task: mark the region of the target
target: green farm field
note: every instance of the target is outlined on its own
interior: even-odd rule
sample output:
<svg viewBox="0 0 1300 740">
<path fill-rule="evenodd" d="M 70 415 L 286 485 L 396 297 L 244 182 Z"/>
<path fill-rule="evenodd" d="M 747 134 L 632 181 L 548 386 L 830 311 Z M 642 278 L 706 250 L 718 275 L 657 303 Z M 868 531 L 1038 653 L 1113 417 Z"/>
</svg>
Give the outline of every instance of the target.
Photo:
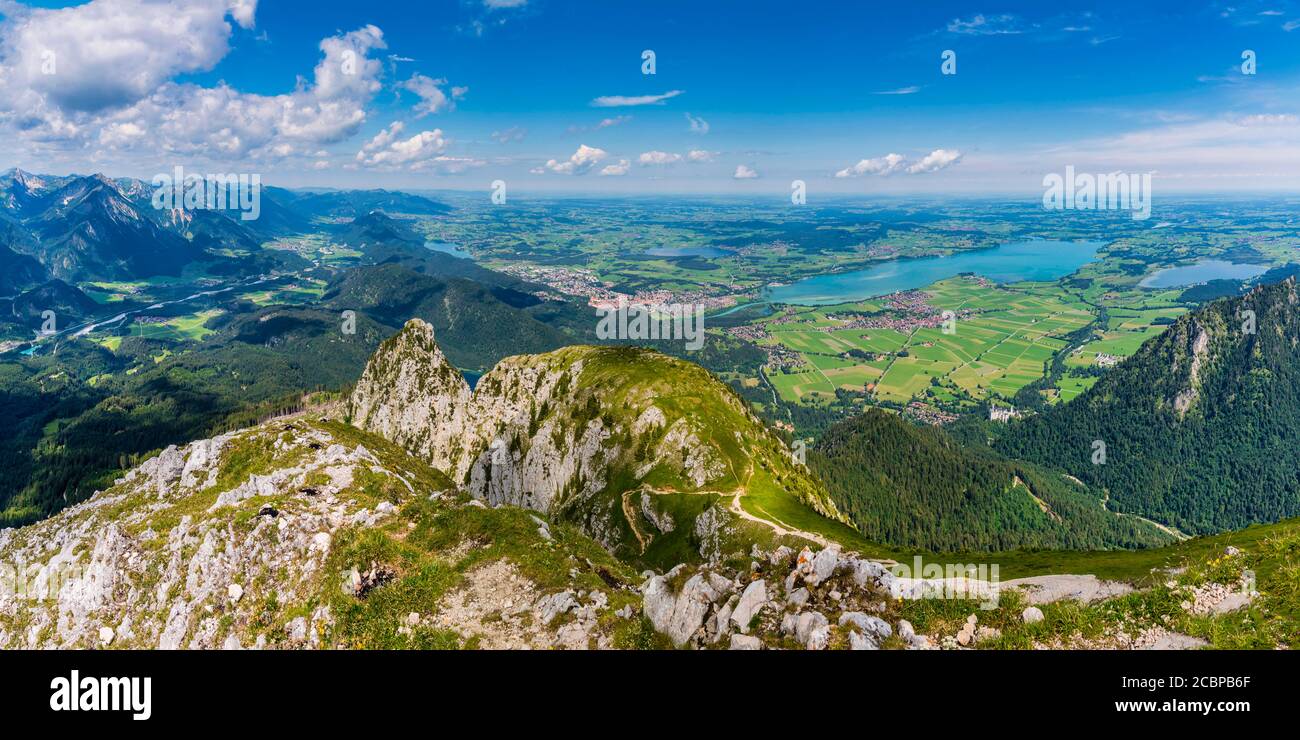
<svg viewBox="0 0 1300 740">
<path fill-rule="evenodd" d="M 801 310 L 767 326 L 771 342 L 798 354 L 805 366 L 800 370 L 769 375 L 774 386 L 785 401 L 799 403 L 834 394 L 836 388 L 868 392 L 874 400 L 902 404 L 927 395 L 948 399 L 967 397 L 977 401 L 992 397 L 1010 398 L 1023 387 L 1042 377 L 1053 357 L 1067 348 L 1066 337 L 1094 322 L 1098 311 L 1074 294 L 1053 283 L 1030 283 L 1004 287 L 973 278 L 959 277 L 932 284 L 924 290 L 933 308 L 952 312 L 956 317 L 951 333 L 934 326 L 887 328 L 843 328 L 862 304 Z M 1170 311 L 1133 312 L 1119 323 L 1109 351 L 1116 354 L 1130 355 L 1145 338 L 1161 330 L 1146 322 Z M 1072 397 L 1083 389 L 1076 381 L 1062 392 Z M 885 305 L 876 302 L 871 308 L 879 312 Z"/>
</svg>

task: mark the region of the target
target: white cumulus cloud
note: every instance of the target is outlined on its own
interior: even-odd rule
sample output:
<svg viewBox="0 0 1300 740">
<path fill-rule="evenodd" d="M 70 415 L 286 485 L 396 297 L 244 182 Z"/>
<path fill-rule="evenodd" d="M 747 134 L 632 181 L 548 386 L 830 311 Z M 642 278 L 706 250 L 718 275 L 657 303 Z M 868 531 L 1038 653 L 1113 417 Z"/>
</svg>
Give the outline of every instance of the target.
<svg viewBox="0 0 1300 740">
<path fill-rule="evenodd" d="M 368 167 L 405 167 L 413 169 L 421 168 L 444 153 L 448 142 L 440 129 L 422 131 L 409 137 L 403 137 L 404 123 L 395 122 L 365 143 L 355 157 L 357 164 Z"/>
<path fill-rule="evenodd" d="M 0 58 L 4 59 L 0 82 L 7 93 L 70 113 L 93 112 L 132 104 L 150 95 L 174 75 L 210 70 L 229 52 L 230 20 L 245 28 L 252 28 L 256 0 L 191 0 L 159 3 L 142 0 L 94 0 L 88 4 L 59 9 L 37 9 L 6 2 L 3 7 L 6 18 L 0 29 Z"/>
<path fill-rule="evenodd" d="M 847 178 L 868 175 L 888 175 L 901 170 L 904 165 L 905 159 L 901 154 L 891 153 L 884 156 L 861 160 L 856 164 L 838 171 L 834 176 L 838 178 Z"/>
<path fill-rule="evenodd" d="M 291 91 L 272 95 L 245 93 L 223 82 L 210 86 L 175 81 L 179 76 L 210 70 L 227 54 L 234 27 L 253 28 L 256 0 L 93 0 L 87 3 L 61 9 L 37 9 L 6 2 L 0 22 L 0 140 L 18 148 L 95 152 L 96 156 L 131 150 L 160 160 L 182 156 L 218 161 L 273 160 L 293 156 L 308 157 L 321 147 L 354 135 L 366 119 L 366 109 L 380 88 L 381 62 L 368 56 L 372 51 L 386 48 L 381 30 L 371 25 L 320 41 L 321 57 L 310 78 L 300 78 Z"/>
<path fill-rule="evenodd" d="M 642 166 L 661 166 L 674 164 L 682 160 L 682 156 L 680 154 L 665 152 L 656 150 L 642 153 L 638 158 L 638 163 Z"/>
<path fill-rule="evenodd" d="M 538 173 L 548 171 L 559 174 L 574 175 L 582 175 L 587 173 L 607 157 L 608 153 L 604 150 L 582 144 L 569 159 L 562 161 L 550 159 L 542 167 L 534 168 L 531 172 Z"/>
<path fill-rule="evenodd" d="M 907 172 L 911 174 L 922 174 L 935 172 L 946 168 L 958 162 L 963 155 L 960 151 L 948 149 L 937 149 L 908 167 Z"/>
<path fill-rule="evenodd" d="M 620 159 L 617 163 L 605 166 L 599 173 L 600 176 L 622 176 L 627 174 L 630 169 L 630 162 L 626 159 Z"/>
<path fill-rule="evenodd" d="M 759 177 L 759 174 L 754 169 L 746 165 L 742 164 L 738 165 L 733 175 L 733 179 L 754 179 Z"/>
<path fill-rule="evenodd" d="M 922 174 L 935 172 L 950 166 L 961 159 L 962 153 L 956 150 L 944 149 L 936 149 L 921 159 L 913 162 L 900 154 L 892 153 L 879 157 L 863 159 L 851 166 L 835 172 L 835 178 L 849 178 L 873 175 L 887 176 L 902 172 L 909 174 Z"/>
<path fill-rule="evenodd" d="M 454 110 L 456 101 L 463 97 L 468 91 L 468 87 L 452 87 L 448 93 L 442 89 L 448 82 L 444 79 L 436 79 L 417 73 L 399 84 L 399 87 L 413 93 L 420 99 L 413 109 L 421 116 Z"/>
</svg>

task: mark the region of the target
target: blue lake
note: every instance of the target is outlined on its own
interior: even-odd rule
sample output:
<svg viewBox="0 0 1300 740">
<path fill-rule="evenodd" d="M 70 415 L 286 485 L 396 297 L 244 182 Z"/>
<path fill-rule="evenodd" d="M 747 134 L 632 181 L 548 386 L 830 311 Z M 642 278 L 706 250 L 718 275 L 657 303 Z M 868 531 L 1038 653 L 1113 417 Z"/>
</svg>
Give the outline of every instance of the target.
<svg viewBox="0 0 1300 740">
<path fill-rule="evenodd" d="M 1268 270 L 1267 266 L 1234 263 L 1222 260 L 1206 259 L 1190 265 L 1168 268 L 1156 271 L 1142 280 L 1138 286 L 1146 288 L 1164 288 L 1190 286 L 1218 279 L 1237 280 L 1246 280 L 1259 276 Z"/>
<path fill-rule="evenodd" d="M 448 254 L 454 257 L 465 259 L 472 259 L 472 255 L 466 251 L 462 250 L 455 244 L 440 242 L 426 242 L 424 246 L 428 249 Z"/>
<path fill-rule="evenodd" d="M 765 299 L 774 302 L 801 305 L 830 305 L 855 301 L 921 287 L 964 273 L 972 273 L 1000 283 L 1055 280 L 1071 273 L 1094 259 L 1103 242 L 1068 242 L 1037 240 L 1010 243 L 987 249 L 975 250 L 948 256 L 893 260 L 855 271 L 814 276 L 791 284 L 767 289 Z"/>
</svg>

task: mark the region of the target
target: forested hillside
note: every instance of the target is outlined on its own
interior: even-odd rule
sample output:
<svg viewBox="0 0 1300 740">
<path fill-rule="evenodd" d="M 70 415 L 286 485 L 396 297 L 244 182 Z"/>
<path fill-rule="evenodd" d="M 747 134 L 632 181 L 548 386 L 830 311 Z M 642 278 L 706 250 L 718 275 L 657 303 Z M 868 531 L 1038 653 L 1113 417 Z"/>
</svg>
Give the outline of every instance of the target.
<svg viewBox="0 0 1300 740">
<path fill-rule="evenodd" d="M 1059 466 L 1086 482 L 1109 490 L 1111 508 L 1145 516 L 1193 534 L 1207 534 L 1300 515 L 1300 356 L 1300 315 L 1294 278 L 1233 298 L 1220 299 L 1178 319 L 1166 332 L 1150 341 L 1076 400 L 1012 425 L 995 446 L 1007 455 Z"/>
<path fill-rule="evenodd" d="M 893 545 L 946 551 L 959 550 L 994 550 L 1033 547 L 1083 549 L 1147 546 L 1169 542 L 1167 537 L 1148 524 L 1106 512 L 1101 505 L 1102 494 L 1074 483 L 1054 472 L 1001 457 L 995 453 L 960 446 L 939 429 L 916 426 L 884 411 L 871 410 L 832 427 L 808 456 L 809 465 L 825 482 L 837 505 L 868 538 Z"/>
</svg>

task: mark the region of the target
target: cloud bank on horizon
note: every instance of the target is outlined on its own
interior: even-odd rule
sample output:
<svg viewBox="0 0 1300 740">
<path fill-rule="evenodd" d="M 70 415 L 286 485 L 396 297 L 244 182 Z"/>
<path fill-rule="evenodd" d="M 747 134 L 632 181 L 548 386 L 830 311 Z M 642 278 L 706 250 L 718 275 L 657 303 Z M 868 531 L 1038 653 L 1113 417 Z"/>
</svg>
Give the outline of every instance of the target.
<svg viewBox="0 0 1300 740">
<path fill-rule="evenodd" d="M 261 3 L 256 0 L 97 0 L 54 9 L 0 0 L 0 160 L 40 172 L 97 171 L 142 176 L 177 165 L 264 172 L 268 181 L 304 185 L 477 188 L 495 179 L 513 179 L 526 188 L 763 192 L 798 178 L 828 192 L 1033 190 L 1044 175 L 1070 165 L 1082 170 L 1148 172 L 1170 187 L 1209 190 L 1300 188 L 1300 6 L 1291 0 L 1114 12 L 1104 6 L 1063 12 L 1030 3 L 993 12 L 964 2 L 910 10 L 825 6 L 792 21 L 775 1 L 744 4 L 753 21 L 738 31 L 727 3 L 710 8 L 672 0 L 650 17 L 594 1 L 573 14 L 536 0 L 458 0 L 376 9 L 338 1 Z"/>
</svg>

